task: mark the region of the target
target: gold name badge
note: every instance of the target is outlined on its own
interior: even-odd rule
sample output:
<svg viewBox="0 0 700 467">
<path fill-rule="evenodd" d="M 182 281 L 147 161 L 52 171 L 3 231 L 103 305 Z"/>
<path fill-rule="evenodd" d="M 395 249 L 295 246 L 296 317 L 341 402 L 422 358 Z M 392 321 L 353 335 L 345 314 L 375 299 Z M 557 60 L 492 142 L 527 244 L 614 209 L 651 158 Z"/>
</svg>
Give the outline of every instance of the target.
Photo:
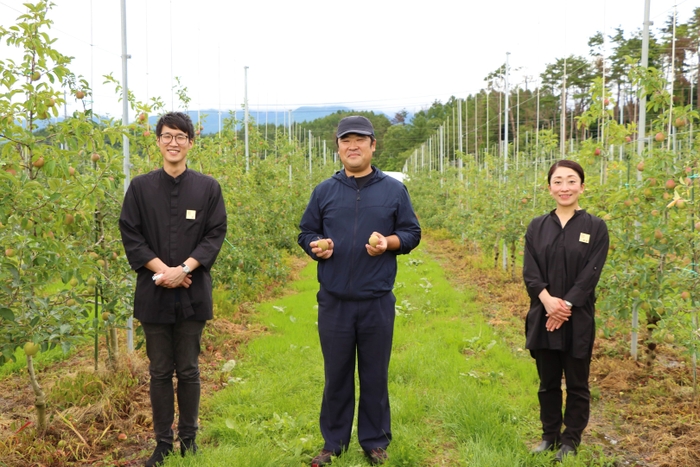
<svg viewBox="0 0 700 467">
<path fill-rule="evenodd" d="M 589 243 L 590 239 L 590 234 L 584 233 L 580 233 L 580 236 L 579 241 L 583 243 Z"/>
<path fill-rule="evenodd" d="M 196 217 L 196 211 L 194 210 L 187 210 L 186 213 L 186 219 L 190 220 L 194 220 Z"/>
</svg>

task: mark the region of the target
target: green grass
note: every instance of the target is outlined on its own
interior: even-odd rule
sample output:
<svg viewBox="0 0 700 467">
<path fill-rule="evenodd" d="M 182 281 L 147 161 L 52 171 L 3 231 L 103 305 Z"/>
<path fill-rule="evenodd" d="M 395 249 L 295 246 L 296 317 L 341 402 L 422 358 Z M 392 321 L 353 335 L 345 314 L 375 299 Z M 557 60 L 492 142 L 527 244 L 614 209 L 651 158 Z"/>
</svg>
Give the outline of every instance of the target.
<svg viewBox="0 0 700 467">
<path fill-rule="evenodd" d="M 542 466 L 551 464 L 551 455 L 531 456 L 527 451 L 539 438 L 536 371 L 534 363 L 526 352 L 513 352 L 485 321 L 471 291 L 457 291 L 447 282 L 442 269 L 420 248 L 409 256 L 400 257 L 396 292 L 398 308 L 390 373 L 393 442 L 389 448 L 390 460 L 387 466 L 481 466 L 485 467 Z M 166 466 L 304 466 L 322 448 L 323 441 L 317 424 L 323 385 L 322 359 L 317 331 L 315 264 L 303 270 L 301 279 L 293 284 L 294 293 L 278 300 L 259 305 L 258 320 L 269 328 L 269 333 L 250 342 L 237 365 L 231 372 L 229 386 L 202 403 L 201 452 L 194 458 L 170 457 Z M 578 458 L 565 462 L 563 466 L 612 465 L 598 450 L 583 445 Z M 353 430 L 353 439 L 347 453 L 333 462 L 334 467 L 367 466 Z"/>
</svg>

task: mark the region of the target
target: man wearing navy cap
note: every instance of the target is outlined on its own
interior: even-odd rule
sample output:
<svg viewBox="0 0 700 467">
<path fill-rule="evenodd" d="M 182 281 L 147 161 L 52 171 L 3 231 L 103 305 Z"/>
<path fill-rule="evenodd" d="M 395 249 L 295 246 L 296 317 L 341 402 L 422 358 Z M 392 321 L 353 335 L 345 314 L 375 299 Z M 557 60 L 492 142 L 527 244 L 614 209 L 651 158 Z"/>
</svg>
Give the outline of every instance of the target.
<svg viewBox="0 0 700 467">
<path fill-rule="evenodd" d="M 341 120 L 336 133 L 339 156 L 344 167 L 315 188 L 300 223 L 299 245 L 317 262 L 317 275 L 320 286 L 318 294 L 318 327 L 324 362 L 325 383 L 320 418 L 320 429 L 325 441 L 323 449 L 311 462 L 312 467 L 327 465 L 349 447 L 355 403 L 354 373 L 356 356 L 360 383 L 358 418 L 358 440 L 371 463 L 382 464 L 388 459 L 386 450 L 392 439 L 388 390 L 388 369 L 391 351 L 395 310 L 395 298 L 392 292 L 397 270 L 396 255 L 408 253 L 420 243 L 421 233 L 406 187 L 371 164 L 376 142 L 373 126 L 366 117 L 350 116 Z"/>
</svg>

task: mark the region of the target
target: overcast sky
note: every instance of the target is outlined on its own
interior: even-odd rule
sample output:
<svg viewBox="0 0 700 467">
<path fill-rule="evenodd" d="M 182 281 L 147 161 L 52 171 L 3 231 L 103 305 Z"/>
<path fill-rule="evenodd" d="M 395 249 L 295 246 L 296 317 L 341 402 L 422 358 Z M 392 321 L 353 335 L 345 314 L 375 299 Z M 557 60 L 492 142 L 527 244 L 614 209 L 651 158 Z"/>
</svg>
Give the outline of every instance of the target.
<svg viewBox="0 0 700 467">
<path fill-rule="evenodd" d="M 350 2 L 311 0 L 284 1 L 178 0 L 126 0 L 129 87 L 140 101 L 160 95 L 168 110 L 182 108 L 172 90 L 176 75 L 188 89 L 190 108 L 240 109 L 244 94 L 244 66 L 248 66 L 248 92 L 250 108 L 293 109 L 303 105 L 344 105 L 354 108 L 391 112 L 404 108 L 413 112 L 427 107 L 435 100 L 445 101 L 450 96 L 463 97 L 484 87 L 483 77 L 503 64 L 509 51 L 511 68 L 521 68 L 521 76 L 538 77 L 545 65 L 570 54 L 587 55 L 587 39 L 599 30 L 611 35 L 617 26 L 629 32 L 642 28 L 645 0 L 489 0 L 434 0 L 420 3 L 403 0 L 357 0 Z M 49 34 L 57 39 L 56 49 L 74 58 L 71 70 L 92 82 L 95 112 L 120 117 L 122 108 L 112 87 L 102 86 L 103 76 L 110 73 L 121 80 L 121 25 L 119 0 L 57 0 L 48 17 L 55 22 Z M 651 0 L 651 19 L 655 29 L 663 24 L 677 5 L 680 22 L 688 19 L 698 0 Z M 0 24 L 9 27 L 24 10 L 23 0 L 0 0 Z M 4 59 L 15 55 L 4 43 L 0 45 L 0 56 Z M 68 111 L 75 107 L 74 99 L 69 99 Z"/>
</svg>

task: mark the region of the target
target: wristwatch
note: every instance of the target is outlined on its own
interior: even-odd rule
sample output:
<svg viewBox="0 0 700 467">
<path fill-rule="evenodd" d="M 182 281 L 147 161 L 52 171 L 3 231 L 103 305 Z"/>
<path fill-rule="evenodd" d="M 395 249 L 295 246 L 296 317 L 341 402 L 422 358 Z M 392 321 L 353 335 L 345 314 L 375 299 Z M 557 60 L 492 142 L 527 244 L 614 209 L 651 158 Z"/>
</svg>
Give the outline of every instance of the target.
<svg viewBox="0 0 700 467">
<path fill-rule="evenodd" d="M 191 270 L 190 269 L 187 265 L 186 263 L 182 263 L 181 266 L 186 274 L 190 274 Z"/>
</svg>

